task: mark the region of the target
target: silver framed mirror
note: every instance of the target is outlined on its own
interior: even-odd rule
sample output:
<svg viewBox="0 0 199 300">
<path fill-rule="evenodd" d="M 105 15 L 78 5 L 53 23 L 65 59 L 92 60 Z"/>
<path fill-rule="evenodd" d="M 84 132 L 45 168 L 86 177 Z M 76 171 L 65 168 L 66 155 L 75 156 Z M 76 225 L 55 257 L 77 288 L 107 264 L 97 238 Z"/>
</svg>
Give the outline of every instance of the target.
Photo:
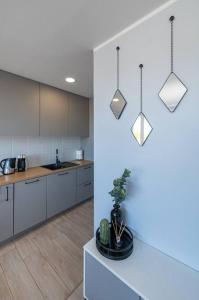
<svg viewBox="0 0 199 300">
<path fill-rule="evenodd" d="M 159 96 L 162 101 L 163 102 L 170 112 L 174 112 L 186 93 L 188 89 L 187 88 L 181 80 L 174 72 L 174 65 L 173 60 L 174 62 L 173 47 L 174 43 L 173 42 L 173 24 L 175 17 L 171 16 L 169 20 L 171 25 L 171 71 L 169 75 L 159 93 Z"/>
<path fill-rule="evenodd" d="M 143 93 L 142 88 L 142 74 L 143 64 L 141 64 L 139 65 L 140 71 L 140 112 L 138 116 L 131 129 L 133 135 L 140 146 L 143 146 L 150 134 L 153 129 L 146 117 L 142 111 L 143 109 L 142 105 L 143 101 L 143 96 L 142 98 Z"/>
<path fill-rule="evenodd" d="M 125 107 L 127 103 L 124 97 L 119 88 L 119 53 L 120 47 L 118 47 L 116 48 L 117 54 L 117 86 L 116 91 L 114 95 L 110 104 L 111 111 L 112 111 L 116 119 L 118 119 L 120 118 Z"/>
</svg>

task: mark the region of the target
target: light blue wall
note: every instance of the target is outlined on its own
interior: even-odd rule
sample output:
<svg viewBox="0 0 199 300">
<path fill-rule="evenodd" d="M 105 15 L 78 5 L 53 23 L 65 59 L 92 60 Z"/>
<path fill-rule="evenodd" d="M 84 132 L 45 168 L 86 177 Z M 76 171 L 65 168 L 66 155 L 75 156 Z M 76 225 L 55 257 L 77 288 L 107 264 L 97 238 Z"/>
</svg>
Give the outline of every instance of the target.
<svg viewBox="0 0 199 300">
<path fill-rule="evenodd" d="M 127 222 L 143 240 L 192 267 L 199 270 L 199 0 L 180 0 L 143 23 L 95 52 L 94 57 L 94 119 L 95 149 L 95 229 L 98 225 L 101 218 L 108 217 L 112 206 L 111 198 L 108 193 L 112 187 L 113 178 L 120 176 L 125 166 L 132 170 L 132 177 L 129 186 L 129 195 L 124 206 L 127 217 Z M 176 73 L 190 89 L 174 114 L 170 113 L 159 99 L 158 93 L 170 71 L 170 25 L 168 19 L 173 13 L 176 18 L 175 26 L 174 69 Z M 144 63 L 143 80 L 143 110 L 154 129 L 144 147 L 140 147 L 132 136 L 130 130 L 139 112 L 139 71 L 138 67 L 139 63 Z M 120 54 L 121 90 L 128 103 L 126 108 L 120 120 L 116 120 L 108 107 L 115 90 L 116 80 L 116 54 L 115 48 L 118 44 L 121 48 Z"/>
</svg>

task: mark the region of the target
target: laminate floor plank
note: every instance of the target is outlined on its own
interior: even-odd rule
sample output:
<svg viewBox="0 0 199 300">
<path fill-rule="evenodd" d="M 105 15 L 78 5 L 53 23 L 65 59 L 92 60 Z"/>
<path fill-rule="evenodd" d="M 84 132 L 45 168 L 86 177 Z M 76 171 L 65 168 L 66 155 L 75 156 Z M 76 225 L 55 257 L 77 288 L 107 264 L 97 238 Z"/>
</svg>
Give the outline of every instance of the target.
<svg viewBox="0 0 199 300">
<path fill-rule="evenodd" d="M 76 261 L 71 254 L 66 251 L 46 235 L 42 234 L 34 237 L 33 240 L 34 242 L 40 250 L 40 251 L 45 258 L 51 265 L 58 274 L 64 281 L 67 288 L 71 291 L 77 286 L 82 279 L 82 267 Z"/>
<path fill-rule="evenodd" d="M 45 224 L 16 239 L 15 241 L 9 242 L 5 245 L 0 247 L 0 299 L 5 300 L 41 300 L 45 299 L 50 300 L 78 300 L 83 299 L 82 292 L 83 268 L 83 246 L 93 235 L 93 201 L 88 201 L 52 219 Z"/>
<path fill-rule="evenodd" d="M 28 256 L 33 255 L 31 254 L 37 253 L 39 256 L 40 252 L 39 250 L 36 246 L 31 239 L 26 236 L 23 236 L 15 241 L 15 246 L 23 260 Z"/>
<path fill-rule="evenodd" d="M 75 228 L 75 226 L 73 226 L 65 221 L 64 219 L 64 221 L 57 224 L 56 225 L 59 229 L 62 232 L 67 235 L 68 238 L 76 245 L 80 248 L 82 248 L 86 242 L 87 241 L 90 239 L 90 235 L 84 232 L 78 228 Z"/>
<path fill-rule="evenodd" d="M 44 233 L 44 234 L 48 235 L 53 242 L 59 247 L 60 247 L 65 251 L 71 255 L 79 264 L 82 264 L 83 258 L 83 249 L 80 248 L 75 245 L 67 236 L 67 235 L 62 232 L 59 231 L 55 225 L 49 224 L 49 226 L 45 228 Z"/>
<path fill-rule="evenodd" d="M 33 300 L 37 299 L 38 300 L 42 300 L 44 299 L 40 291 L 29 272 L 28 271 L 23 261 L 15 248 L 6 254 L 0 257 L 0 263 L 4 272 L 6 278 L 10 289 L 14 299 L 19 300 Z"/>
<path fill-rule="evenodd" d="M 25 263 L 28 269 L 41 291 L 44 298 L 44 299 L 53 300 L 65 300 L 69 296 L 70 292 L 66 287 L 63 282 L 59 277 L 52 267 L 51 267 L 47 261 L 42 255 L 37 253 L 33 253 L 32 255 L 26 257 L 25 259 Z"/>
<path fill-rule="evenodd" d="M 61 217 L 54 223 L 60 231 L 67 235 L 68 238 L 72 241 L 79 247 L 82 248 L 87 241 L 93 236 L 93 229 L 91 230 L 86 229 L 83 225 L 79 224 L 78 224 L 72 219 L 67 216 L 69 215 L 64 215 Z"/>
<path fill-rule="evenodd" d="M 13 300 L 13 298 L 10 290 L 6 279 L 3 272 L 1 265 L 0 268 L 0 299 L 7 300 Z"/>
<path fill-rule="evenodd" d="M 7 253 L 15 248 L 14 242 L 10 241 L 12 242 L 9 242 L 4 245 L 0 246 L 0 257 L 5 254 L 7 254 Z"/>
<path fill-rule="evenodd" d="M 77 286 L 77 289 L 72 293 L 68 299 L 69 300 L 83 300 L 83 285 L 82 282 L 78 288 Z"/>
</svg>

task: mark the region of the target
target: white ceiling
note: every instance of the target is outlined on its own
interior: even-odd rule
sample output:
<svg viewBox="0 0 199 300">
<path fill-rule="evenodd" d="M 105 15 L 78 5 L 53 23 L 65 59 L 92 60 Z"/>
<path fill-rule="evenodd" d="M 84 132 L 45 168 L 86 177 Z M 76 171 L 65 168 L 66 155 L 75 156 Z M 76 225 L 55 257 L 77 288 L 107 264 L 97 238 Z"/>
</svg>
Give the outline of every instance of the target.
<svg viewBox="0 0 199 300">
<path fill-rule="evenodd" d="M 142 17 L 167 1 L 168 0 L 57 0 L 0 0 L 0 69 L 6 70 L 26 77 L 86 96 L 92 96 L 93 89 L 92 68 L 92 49 L 108 39 Z M 65 76 L 74 76 L 78 81 L 73 85 L 66 84 L 64 80 Z"/>
</svg>

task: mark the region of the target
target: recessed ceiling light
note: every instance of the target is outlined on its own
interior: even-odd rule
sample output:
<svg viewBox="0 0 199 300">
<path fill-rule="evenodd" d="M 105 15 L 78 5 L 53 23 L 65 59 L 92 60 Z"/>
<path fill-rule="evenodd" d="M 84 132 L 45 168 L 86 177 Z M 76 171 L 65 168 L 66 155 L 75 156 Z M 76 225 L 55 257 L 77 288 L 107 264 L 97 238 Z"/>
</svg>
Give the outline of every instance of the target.
<svg viewBox="0 0 199 300">
<path fill-rule="evenodd" d="M 72 77 L 66 77 L 65 80 L 66 82 L 71 83 L 75 83 L 76 80 Z"/>
</svg>

